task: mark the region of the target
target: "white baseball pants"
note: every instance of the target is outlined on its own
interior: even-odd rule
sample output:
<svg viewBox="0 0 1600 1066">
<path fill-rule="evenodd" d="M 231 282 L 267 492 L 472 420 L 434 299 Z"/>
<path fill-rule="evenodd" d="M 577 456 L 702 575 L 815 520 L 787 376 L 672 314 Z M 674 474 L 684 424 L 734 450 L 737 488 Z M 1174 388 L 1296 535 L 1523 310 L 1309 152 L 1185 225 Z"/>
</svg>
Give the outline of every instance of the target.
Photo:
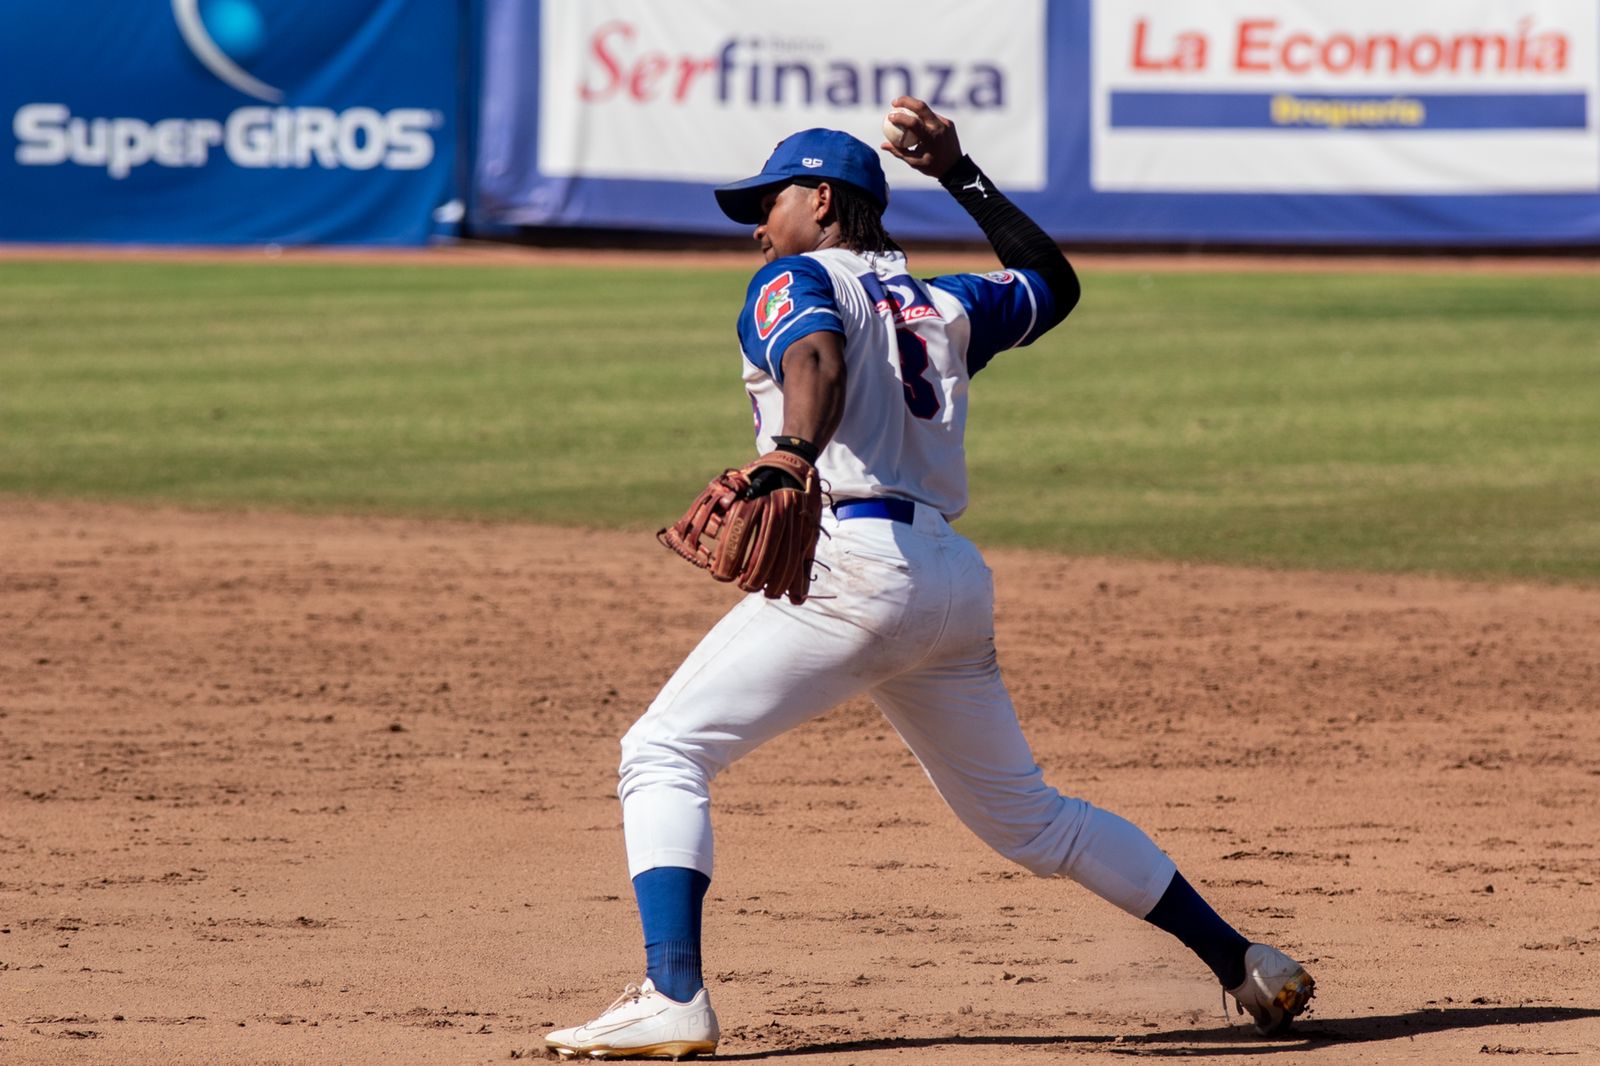
<svg viewBox="0 0 1600 1066">
<path fill-rule="evenodd" d="M 1142 831 L 1124 819 L 1047 786 L 1025 739 L 999 670 L 994 647 L 992 577 L 978 550 L 932 509 L 917 506 L 912 524 L 881 518 L 825 519 L 812 598 L 799 607 L 754 593 L 737 604 L 703 639 L 623 739 L 619 787 L 631 877 L 654 867 L 679 866 L 713 874 L 709 786 L 716 774 L 757 746 L 865 691 L 872 697 L 958 818 L 996 851 L 1039 876 L 1067 876 L 1140 919 L 1151 911 L 1172 879 L 1176 866 Z"/>
</svg>

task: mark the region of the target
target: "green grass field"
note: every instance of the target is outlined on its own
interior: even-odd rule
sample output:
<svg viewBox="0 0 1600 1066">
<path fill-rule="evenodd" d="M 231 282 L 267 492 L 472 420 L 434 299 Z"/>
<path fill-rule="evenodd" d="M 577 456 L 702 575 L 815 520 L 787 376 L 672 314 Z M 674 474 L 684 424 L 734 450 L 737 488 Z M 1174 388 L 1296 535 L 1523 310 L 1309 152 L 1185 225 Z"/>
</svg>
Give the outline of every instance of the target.
<svg viewBox="0 0 1600 1066">
<path fill-rule="evenodd" d="M 0 494 L 297 510 L 469 516 L 652 529 L 675 514 L 712 471 L 746 458 L 752 444 L 732 325 L 748 272 L 711 270 L 376 266 L 345 263 L 0 262 Z M 1280 566 L 1590 581 L 1600 578 L 1600 287 L 1592 276 L 1087 273 L 1085 301 L 1068 323 L 1035 347 L 1002 356 L 975 381 L 969 441 L 974 500 L 961 528 L 979 541 L 1077 553 Z"/>
</svg>

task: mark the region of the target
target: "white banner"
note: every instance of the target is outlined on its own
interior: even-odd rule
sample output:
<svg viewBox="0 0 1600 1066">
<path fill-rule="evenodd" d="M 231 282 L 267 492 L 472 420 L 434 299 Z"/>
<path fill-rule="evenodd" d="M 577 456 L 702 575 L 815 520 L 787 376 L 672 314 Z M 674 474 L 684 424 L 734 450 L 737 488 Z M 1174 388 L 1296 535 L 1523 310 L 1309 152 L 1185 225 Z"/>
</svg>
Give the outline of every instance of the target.
<svg viewBox="0 0 1600 1066">
<path fill-rule="evenodd" d="M 1092 0 L 1092 184 L 1096 191 L 1286 193 L 1473 194 L 1592 192 L 1600 188 L 1600 59 L 1600 5 L 1591 0 L 1367 0 Z"/>
<path fill-rule="evenodd" d="M 999 186 L 1018 191 L 1042 189 L 1046 182 L 1045 0 L 1008 0 L 988 5 L 938 0 L 906 8 L 847 0 L 809 0 L 803 5 L 704 0 L 691 4 L 644 0 L 544 0 L 540 27 L 539 171 L 544 175 L 721 183 L 755 174 L 778 140 L 799 129 L 820 126 L 844 130 L 876 147 L 889 100 L 901 94 L 919 96 L 951 120 Z M 928 182 L 898 163 L 886 168 L 892 185 Z"/>
</svg>

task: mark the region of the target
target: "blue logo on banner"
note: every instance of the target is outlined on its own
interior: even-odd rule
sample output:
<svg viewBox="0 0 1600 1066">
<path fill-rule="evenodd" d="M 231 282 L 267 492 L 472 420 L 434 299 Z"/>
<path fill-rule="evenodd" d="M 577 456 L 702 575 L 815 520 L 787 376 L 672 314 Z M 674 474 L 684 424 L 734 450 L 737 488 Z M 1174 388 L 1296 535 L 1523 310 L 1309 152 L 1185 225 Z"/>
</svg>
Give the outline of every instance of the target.
<svg viewBox="0 0 1600 1066">
<path fill-rule="evenodd" d="M 270 103 L 282 102 L 283 91 L 256 79 L 239 64 L 257 55 L 265 43 L 266 37 L 262 16 L 250 0 L 171 0 L 173 13 L 183 39 L 200 63 L 223 82 L 245 94 Z"/>
<path fill-rule="evenodd" d="M 1588 99 L 1585 93 L 1553 92 L 1488 93 L 1484 92 L 1385 94 L 1358 93 L 1244 92 L 1113 91 L 1110 96 L 1110 124 L 1112 128 L 1167 129 L 1262 129 L 1383 132 L 1430 130 L 1582 130 L 1588 127 Z"/>
<path fill-rule="evenodd" d="M 461 25 L 458 5 L 429 0 L 84 0 L 64 5 L 0 2 L 0 42 L 27 42 L 0 57 L 6 107 L 0 125 L 10 136 L 0 155 L 0 239 L 195 242 L 423 242 L 432 230 L 431 211 L 452 193 L 454 137 L 450 118 L 457 110 L 456 58 Z"/>
</svg>

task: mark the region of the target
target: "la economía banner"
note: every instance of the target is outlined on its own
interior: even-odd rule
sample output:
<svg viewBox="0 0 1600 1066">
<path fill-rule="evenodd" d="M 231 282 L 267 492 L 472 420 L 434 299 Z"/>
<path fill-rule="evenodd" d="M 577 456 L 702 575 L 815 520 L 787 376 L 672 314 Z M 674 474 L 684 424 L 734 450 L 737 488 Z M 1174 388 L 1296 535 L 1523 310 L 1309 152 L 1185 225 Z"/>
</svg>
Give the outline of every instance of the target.
<svg viewBox="0 0 1600 1066">
<path fill-rule="evenodd" d="M 1398 4 L 1390 0 L 1272 3 L 1255 0 L 1207 0 L 1187 3 L 1096 0 L 1093 17 L 1093 187 L 1098 190 L 1410 194 L 1593 193 L 1600 189 L 1600 143 L 1595 116 L 1600 7 L 1591 0 L 1466 0 Z"/>
<path fill-rule="evenodd" d="M 432 213 L 452 188 L 458 85 L 459 15 L 452 4 L 416 0 L 85 0 L 72 4 L 20 4 L 0 6 L 0 110 L 7 116 L 5 150 L 0 156 L 0 239 L 32 241 L 115 241 L 151 243 L 422 243 L 432 230 Z"/>
<path fill-rule="evenodd" d="M 1600 0 L 1002 0 L 989 4 L 927 0 L 912 11 L 848 0 L 813 0 L 802 7 L 711 0 L 673 5 L 646 0 L 486 0 L 484 67 L 472 216 L 481 225 L 610 227 L 725 234 L 739 231 L 716 211 L 710 188 L 753 173 L 780 137 L 809 125 L 843 129 L 875 144 L 887 102 L 902 92 L 923 97 L 956 122 L 964 144 L 1003 189 L 1061 241 L 1297 244 L 1600 245 Z M 934 184 L 885 157 L 891 182 L 890 229 L 907 238 L 976 239 L 974 225 Z"/>
</svg>

